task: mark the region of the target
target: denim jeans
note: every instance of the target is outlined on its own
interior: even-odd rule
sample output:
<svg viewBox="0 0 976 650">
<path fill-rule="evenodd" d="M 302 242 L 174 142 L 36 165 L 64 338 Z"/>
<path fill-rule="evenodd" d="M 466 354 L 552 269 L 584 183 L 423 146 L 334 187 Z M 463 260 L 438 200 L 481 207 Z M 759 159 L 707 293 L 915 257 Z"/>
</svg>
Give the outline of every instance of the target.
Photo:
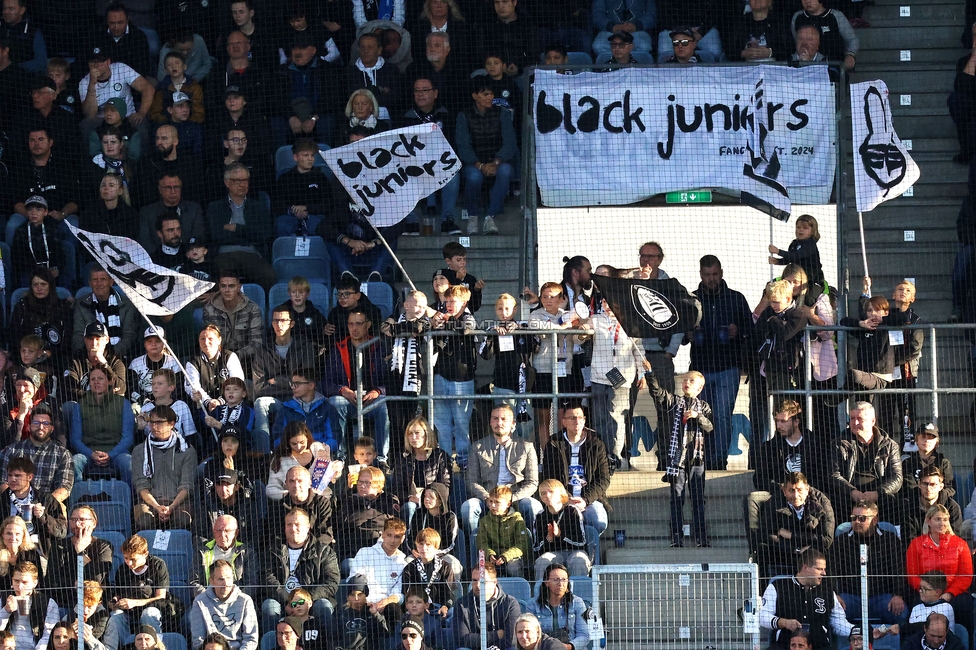
<svg viewBox="0 0 976 650">
<path fill-rule="evenodd" d="M 608 526 L 608 514 L 603 504 L 597 501 L 588 504 L 582 513 L 583 517 L 584 525 L 593 527 L 596 531 L 598 535 L 602 535 Z"/>
<path fill-rule="evenodd" d="M 616 388 L 606 384 L 592 383 L 592 399 L 591 416 L 593 423 L 593 428 L 599 433 L 612 457 L 621 458 L 624 449 L 626 428 L 625 424 L 626 414 L 630 407 L 630 385 L 626 384 Z"/>
<path fill-rule="evenodd" d="M 271 453 L 270 422 L 272 415 L 276 415 L 280 409 L 281 403 L 277 398 L 265 396 L 257 398 L 254 403 L 254 409 L 255 417 L 253 430 L 251 432 L 252 443 L 255 451 L 267 454 Z"/>
<path fill-rule="evenodd" d="M 86 468 L 88 476 L 97 478 L 97 474 L 110 474 L 116 476 L 122 481 L 131 486 L 132 482 L 131 455 L 127 453 L 120 454 L 110 461 L 110 466 L 106 467 L 99 467 L 90 461 L 88 457 L 82 454 L 73 454 L 73 460 L 75 481 L 79 482 L 86 479 Z"/>
<path fill-rule="evenodd" d="M 725 371 L 705 374 L 705 384 L 701 398 L 712 407 L 714 431 L 710 441 L 706 437 L 706 465 L 707 469 L 722 470 L 726 469 L 728 452 L 732 441 L 732 416 L 739 388 L 739 371 L 737 367 Z"/>
<path fill-rule="evenodd" d="M 461 176 L 457 174 L 443 187 L 439 191 L 441 202 L 441 216 L 443 220 L 454 219 L 454 211 L 461 188 Z M 438 192 L 434 192 L 427 197 L 426 202 L 427 207 L 436 207 Z"/>
<path fill-rule="evenodd" d="M 102 643 L 110 650 L 115 650 L 124 645 L 125 641 L 131 633 L 128 612 L 119 610 L 112 613 L 107 624 Z M 140 625 L 149 625 L 155 629 L 158 635 L 162 633 L 162 612 L 156 607 L 149 606 L 143 609 L 140 618 Z"/>
<path fill-rule="evenodd" d="M 341 396 L 334 396 L 329 398 L 329 402 L 335 409 L 337 419 L 333 427 L 340 445 L 340 456 L 344 458 L 352 457 L 347 454 L 346 427 L 348 419 L 358 420 L 356 404 Z M 374 434 L 378 460 L 387 460 L 390 444 L 390 428 L 387 407 L 385 403 L 363 415 L 365 419 L 371 420 L 374 424 Z M 355 436 L 356 440 L 363 435 L 361 431 L 356 430 Z"/>
<path fill-rule="evenodd" d="M 290 214 L 287 214 L 276 217 L 275 222 L 276 236 L 279 237 L 293 236 L 297 234 L 297 230 L 300 220 L 296 217 Z M 314 234 L 319 223 L 324 219 L 324 215 L 308 215 L 305 220 L 308 234 Z"/>
<path fill-rule="evenodd" d="M 433 422 L 438 438 L 438 446 L 450 455 L 453 448 L 458 459 L 466 462 L 470 446 L 469 427 L 473 404 L 471 399 L 458 399 L 454 400 L 439 400 L 434 402 Z M 434 394 L 442 396 L 469 394 L 473 394 L 475 389 L 475 380 L 459 382 L 450 381 L 439 375 L 434 375 Z"/>
<path fill-rule="evenodd" d="M 489 195 L 489 205 L 487 215 L 492 217 L 504 213 L 504 201 L 508 193 L 510 184 L 513 179 L 515 172 L 514 168 L 509 163 L 502 163 L 498 167 L 493 186 Z M 472 165 L 465 165 L 462 170 L 464 177 L 464 206 L 470 217 L 479 216 L 480 192 L 486 178 L 481 171 Z"/>
<path fill-rule="evenodd" d="M 886 624 L 898 624 L 902 627 L 907 623 L 911 608 L 908 604 L 900 616 L 896 616 L 887 610 L 889 603 L 892 598 L 892 593 L 869 595 L 868 602 L 868 610 L 869 618 L 882 620 Z M 840 593 L 839 596 L 844 603 L 847 617 L 850 622 L 859 625 L 861 621 L 861 599 L 859 595 L 855 594 Z"/>
</svg>

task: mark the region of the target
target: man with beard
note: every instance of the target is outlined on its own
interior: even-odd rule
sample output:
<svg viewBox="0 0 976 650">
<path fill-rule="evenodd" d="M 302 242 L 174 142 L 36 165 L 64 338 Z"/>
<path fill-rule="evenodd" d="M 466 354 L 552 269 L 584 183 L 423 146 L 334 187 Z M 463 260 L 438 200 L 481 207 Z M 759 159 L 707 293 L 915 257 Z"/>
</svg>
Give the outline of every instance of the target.
<svg viewBox="0 0 976 650">
<path fill-rule="evenodd" d="M 168 124 L 158 127 L 155 138 L 155 153 L 143 159 L 141 171 L 136 176 L 141 180 L 140 195 L 140 203 L 148 203 L 155 196 L 156 184 L 163 175 L 178 175 L 183 181 L 182 195 L 193 201 L 201 201 L 200 170 L 202 166 L 199 159 L 186 152 L 178 152 L 179 136 L 177 130 L 174 126 Z"/>
<path fill-rule="evenodd" d="M 63 505 L 69 496 L 74 483 L 74 473 L 71 455 L 65 447 L 59 444 L 53 439 L 54 427 L 53 413 L 47 405 L 40 405 L 33 412 L 30 424 L 30 436 L 3 449 L 0 459 L 3 470 L 0 491 L 10 487 L 8 476 L 9 464 L 13 458 L 22 457 L 30 459 L 35 464 L 35 472 L 31 484 L 40 494 L 50 494 Z"/>
<path fill-rule="evenodd" d="M 451 40 L 447 33 L 441 32 L 432 32 L 426 36 L 426 59 L 416 63 L 416 79 L 427 78 L 438 90 L 439 102 L 453 114 L 467 106 L 464 94 L 464 75 L 457 70 L 458 61 L 456 56 L 452 56 Z"/>
<path fill-rule="evenodd" d="M 168 269 L 174 269 L 182 264 L 185 260 L 185 254 L 183 250 L 182 225 L 180 217 L 177 213 L 171 211 L 160 215 L 157 219 L 157 235 L 161 242 L 161 246 L 151 256 L 153 262 Z"/>
<path fill-rule="evenodd" d="M 17 202 L 14 206 L 15 215 L 11 215 L 7 225 L 7 241 L 11 241 L 14 230 L 26 221 L 27 212 L 25 202 L 28 197 L 37 195 L 44 196 L 49 206 L 49 215 L 59 223 L 59 232 L 70 237 L 67 226 L 61 225 L 65 217 L 77 213 L 79 209 L 78 202 L 80 191 L 77 180 L 78 174 L 71 169 L 67 158 L 60 148 L 55 152 L 55 141 L 49 127 L 38 126 L 31 128 L 27 136 L 27 147 L 30 153 L 29 161 L 17 167 L 14 172 Z"/>
</svg>

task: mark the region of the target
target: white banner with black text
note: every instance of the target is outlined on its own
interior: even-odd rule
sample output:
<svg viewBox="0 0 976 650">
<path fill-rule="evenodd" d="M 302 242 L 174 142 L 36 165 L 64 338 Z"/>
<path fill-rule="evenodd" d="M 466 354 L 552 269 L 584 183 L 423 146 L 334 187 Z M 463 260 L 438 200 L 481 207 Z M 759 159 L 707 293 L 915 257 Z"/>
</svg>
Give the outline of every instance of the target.
<svg viewBox="0 0 976 650">
<path fill-rule="evenodd" d="M 827 202 L 834 179 L 836 154 L 835 93 L 826 66 L 791 67 L 758 65 L 738 67 L 698 67 L 624 68 L 616 71 L 564 74 L 554 70 L 537 70 L 534 83 L 535 167 L 543 202 L 548 206 L 628 204 L 638 202 L 656 194 L 700 188 L 723 188 L 736 192 L 755 192 L 759 136 L 764 151 L 762 173 L 771 185 L 778 185 L 810 202 Z M 761 107 L 760 120 L 753 119 L 755 107 Z"/>
</svg>

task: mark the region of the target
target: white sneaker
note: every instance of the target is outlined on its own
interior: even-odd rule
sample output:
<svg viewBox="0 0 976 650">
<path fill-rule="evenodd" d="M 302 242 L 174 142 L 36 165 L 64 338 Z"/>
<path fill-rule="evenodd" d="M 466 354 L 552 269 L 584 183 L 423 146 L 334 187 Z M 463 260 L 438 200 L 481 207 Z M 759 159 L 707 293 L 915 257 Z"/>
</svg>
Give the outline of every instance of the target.
<svg viewBox="0 0 976 650">
<path fill-rule="evenodd" d="M 499 231 L 496 225 L 492 216 L 487 216 L 484 221 L 483 226 L 482 232 L 486 235 L 491 235 L 493 234 L 498 235 Z"/>
<path fill-rule="evenodd" d="M 474 235 L 478 234 L 478 230 L 479 220 L 477 216 L 471 215 L 468 220 L 467 227 L 467 235 Z"/>
</svg>

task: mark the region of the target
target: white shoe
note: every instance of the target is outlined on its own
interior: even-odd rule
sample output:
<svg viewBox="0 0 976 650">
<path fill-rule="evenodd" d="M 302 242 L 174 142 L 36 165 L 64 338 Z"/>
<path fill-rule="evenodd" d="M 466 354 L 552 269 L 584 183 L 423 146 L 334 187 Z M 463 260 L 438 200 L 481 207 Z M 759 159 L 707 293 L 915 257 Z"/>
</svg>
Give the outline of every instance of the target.
<svg viewBox="0 0 976 650">
<path fill-rule="evenodd" d="M 467 235 L 474 235 L 478 234 L 478 228 L 479 220 L 477 216 L 469 216 L 467 227 Z"/>
<path fill-rule="evenodd" d="M 496 225 L 492 216 L 487 216 L 484 221 L 482 230 L 483 234 L 488 235 L 497 235 L 499 231 Z"/>
</svg>

